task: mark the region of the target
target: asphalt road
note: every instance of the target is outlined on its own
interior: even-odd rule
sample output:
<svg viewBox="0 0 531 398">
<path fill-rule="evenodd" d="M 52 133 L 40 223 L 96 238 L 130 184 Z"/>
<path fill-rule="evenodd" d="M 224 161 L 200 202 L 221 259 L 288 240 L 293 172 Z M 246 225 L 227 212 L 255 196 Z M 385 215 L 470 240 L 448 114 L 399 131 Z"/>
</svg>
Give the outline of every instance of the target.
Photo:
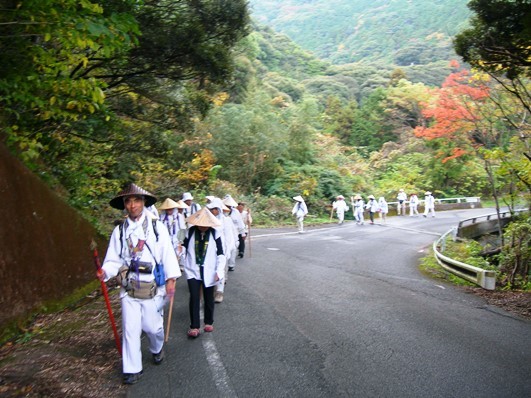
<svg viewBox="0 0 531 398">
<path fill-rule="evenodd" d="M 385 225 L 356 225 L 352 222 L 307 230 L 304 234 L 295 233 L 295 228 L 284 230 L 253 230 L 251 244 L 244 259 L 238 260 L 235 272 L 230 273 L 223 303 L 216 306 L 214 332 L 192 339 L 185 337 L 188 326 L 188 292 L 184 277 L 178 282 L 169 342 L 166 346 L 166 359 L 160 367 L 152 364 L 144 342 L 144 378 L 127 390 L 130 397 L 466 397 L 531 397 L 531 323 L 498 309 L 487 306 L 483 300 L 460 289 L 425 277 L 417 269 L 418 260 L 436 239 L 461 219 L 491 212 L 485 209 L 439 212 L 436 218 L 391 217 Z"/>
</svg>

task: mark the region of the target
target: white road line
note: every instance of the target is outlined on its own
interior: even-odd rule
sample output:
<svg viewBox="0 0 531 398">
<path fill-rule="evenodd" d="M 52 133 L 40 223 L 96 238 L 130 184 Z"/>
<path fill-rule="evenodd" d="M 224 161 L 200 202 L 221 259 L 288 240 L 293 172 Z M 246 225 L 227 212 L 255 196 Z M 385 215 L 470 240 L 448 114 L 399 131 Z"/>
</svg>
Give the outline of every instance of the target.
<svg viewBox="0 0 531 398">
<path fill-rule="evenodd" d="M 230 384 L 229 378 L 226 371 L 214 341 L 212 335 L 208 336 L 202 335 L 202 342 L 210 368 L 212 372 L 213 378 L 220 397 L 233 397 L 237 396 L 236 392 L 233 389 Z"/>
<path fill-rule="evenodd" d="M 228 376 L 214 341 L 212 333 L 205 333 L 203 332 L 201 336 L 202 343 L 208 363 L 212 373 L 214 382 L 218 391 L 220 397 L 233 397 L 237 396 L 235 392 L 232 388 L 229 381 L 230 380 Z M 204 323 L 204 308 L 202 303 L 200 310 L 200 322 Z"/>
</svg>

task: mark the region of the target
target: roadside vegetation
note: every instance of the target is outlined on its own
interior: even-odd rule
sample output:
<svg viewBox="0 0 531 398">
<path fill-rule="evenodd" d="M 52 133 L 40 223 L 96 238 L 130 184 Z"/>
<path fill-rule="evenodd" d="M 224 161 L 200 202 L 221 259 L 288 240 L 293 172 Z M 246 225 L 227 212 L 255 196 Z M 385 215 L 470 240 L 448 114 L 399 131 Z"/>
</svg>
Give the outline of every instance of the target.
<svg viewBox="0 0 531 398">
<path fill-rule="evenodd" d="M 358 62 L 338 65 L 317 58 L 287 38 L 251 20 L 246 0 L 225 2 L 209 1 L 179 2 L 164 0 L 141 2 L 130 0 L 45 0 L 6 3 L 0 18 L 0 141 L 107 236 L 117 215 L 107 204 L 123 183 L 134 181 L 161 198 L 179 198 L 184 191 L 192 191 L 200 203 L 206 195 L 230 195 L 250 205 L 256 224 L 265 226 L 289 223 L 293 195 L 303 195 L 316 221 L 329 219 L 329 206 L 337 195 L 371 195 L 394 199 L 399 189 L 419 194 L 430 189 L 439 199 L 459 195 L 492 198 L 496 209 L 531 203 L 531 163 L 530 122 L 531 106 L 530 37 L 527 25 L 528 5 L 521 1 L 501 1 L 496 9 L 483 0 L 471 0 L 468 6 L 473 14 L 468 27 L 456 36 L 452 46 L 467 65 L 445 59 L 434 80 L 429 66 L 386 65 Z M 501 231 L 500 267 L 505 275 L 504 286 L 512 288 L 529 284 L 528 231 L 523 224 Z M 400 59 L 409 61 L 412 49 L 408 48 Z"/>
<path fill-rule="evenodd" d="M 531 218 L 526 215 L 517 218 L 507 226 L 504 232 L 506 239 L 506 247 L 499 248 L 499 245 L 483 244 L 471 239 L 459 239 L 455 240 L 448 236 L 445 242 L 444 255 L 448 257 L 479 268 L 496 271 L 496 289 L 503 291 L 513 291 L 531 292 L 531 282 L 529 277 L 531 260 Z M 465 286 L 475 286 L 474 284 L 447 271 L 438 264 L 431 248 L 429 254 L 421 259 L 419 269 L 424 273 L 434 278 L 444 280 L 456 285 Z M 494 241 L 500 241 L 498 236 Z M 494 253 L 491 253 L 492 249 L 496 249 Z"/>
</svg>

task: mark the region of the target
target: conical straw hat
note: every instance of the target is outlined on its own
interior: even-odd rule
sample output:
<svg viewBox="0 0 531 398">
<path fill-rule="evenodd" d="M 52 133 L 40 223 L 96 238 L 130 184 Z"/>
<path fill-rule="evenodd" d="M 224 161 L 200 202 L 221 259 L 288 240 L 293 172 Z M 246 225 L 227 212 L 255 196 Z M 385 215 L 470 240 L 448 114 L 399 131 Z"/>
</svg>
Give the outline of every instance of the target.
<svg viewBox="0 0 531 398">
<path fill-rule="evenodd" d="M 237 207 L 238 204 L 237 203 L 230 195 L 226 195 L 223 200 L 223 202 L 226 206 L 233 207 Z"/>
<path fill-rule="evenodd" d="M 128 196 L 143 196 L 145 200 L 145 207 L 148 207 L 156 203 L 157 199 L 154 195 L 133 183 L 131 183 L 124 187 L 122 191 L 117 194 L 109 203 L 112 207 L 121 210 L 125 210 L 124 198 Z"/>
<path fill-rule="evenodd" d="M 177 208 L 182 209 L 188 209 L 190 206 L 187 205 L 183 200 L 179 200 L 177 203 Z"/>
<path fill-rule="evenodd" d="M 166 210 L 178 208 L 178 203 L 173 200 L 170 198 L 166 198 L 161 205 L 160 204 L 159 210 Z"/>
<path fill-rule="evenodd" d="M 298 202 L 302 202 L 304 201 L 302 197 L 303 196 L 298 195 L 294 197 L 293 196 L 293 200 L 294 200 Z"/>
<path fill-rule="evenodd" d="M 363 198 L 358 194 L 354 196 L 354 199 L 356 200 L 360 200 Z"/>
<path fill-rule="evenodd" d="M 221 226 L 221 222 L 205 207 L 203 207 L 197 212 L 193 214 L 185 219 L 186 222 L 191 225 L 207 227 L 217 227 Z"/>
</svg>

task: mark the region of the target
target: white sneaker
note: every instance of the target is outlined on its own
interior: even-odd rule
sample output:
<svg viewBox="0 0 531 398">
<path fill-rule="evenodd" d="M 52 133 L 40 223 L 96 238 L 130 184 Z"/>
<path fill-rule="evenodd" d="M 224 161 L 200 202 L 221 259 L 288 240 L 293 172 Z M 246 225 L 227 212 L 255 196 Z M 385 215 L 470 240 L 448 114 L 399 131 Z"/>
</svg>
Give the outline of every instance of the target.
<svg viewBox="0 0 531 398">
<path fill-rule="evenodd" d="M 223 293 L 221 292 L 216 292 L 215 295 L 214 299 L 215 303 L 221 303 L 223 300 Z"/>
</svg>

